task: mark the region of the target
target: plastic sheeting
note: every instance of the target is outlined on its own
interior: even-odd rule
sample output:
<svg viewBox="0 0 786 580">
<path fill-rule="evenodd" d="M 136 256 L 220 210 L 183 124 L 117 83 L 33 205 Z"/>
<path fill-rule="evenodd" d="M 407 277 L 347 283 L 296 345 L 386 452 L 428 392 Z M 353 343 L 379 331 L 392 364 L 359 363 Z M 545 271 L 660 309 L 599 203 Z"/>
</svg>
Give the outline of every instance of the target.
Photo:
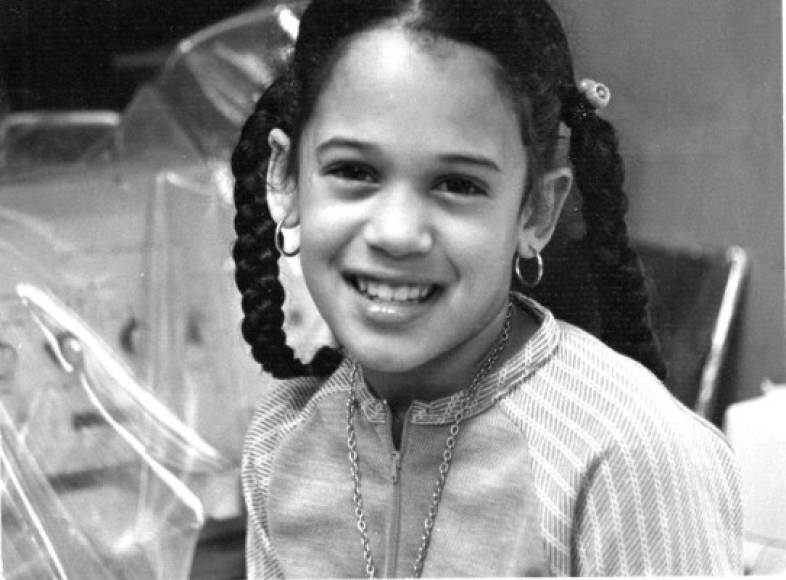
<svg viewBox="0 0 786 580">
<path fill-rule="evenodd" d="M 18 579 L 46 578 L 178 580 L 186 578 L 200 526 L 205 517 L 224 519 L 242 514 L 238 474 L 243 436 L 252 412 L 270 380 L 252 360 L 240 334 L 240 301 L 233 283 L 231 179 L 226 158 L 262 86 L 274 78 L 289 53 L 297 25 L 296 11 L 271 3 L 257 11 L 231 19 L 181 43 L 157 82 L 140 88 L 105 149 L 79 156 L 79 163 L 26 174 L 0 173 L 0 423 L 2 442 L 0 577 Z M 283 259 L 280 265 L 287 292 L 285 329 L 295 351 L 306 358 L 331 339 L 304 286 L 297 259 Z"/>
<path fill-rule="evenodd" d="M 0 404 L 3 410 L 3 514 L 12 524 L 3 527 L 5 577 L 173 579 L 185 578 L 203 515 L 221 519 L 241 513 L 238 473 L 242 440 L 253 409 L 269 380 L 251 359 L 239 333 L 241 313 L 233 279 L 231 209 L 225 198 L 226 176 L 217 168 L 160 172 L 150 183 L 136 223 L 143 225 L 136 247 L 129 238 L 114 253 L 78 239 L 77 230 L 101 227 L 101 220 L 86 220 L 79 229 L 53 227 L 50 223 L 5 210 L 0 213 L 0 270 L 8 274 L 0 283 Z M 331 339 L 305 290 L 296 260 L 284 260 L 280 268 L 288 289 L 286 329 L 297 351 L 307 357 Z"/>
<path fill-rule="evenodd" d="M 170 172 L 139 182 L 137 205 L 131 205 L 138 231 L 111 232 L 117 223 L 98 212 L 79 211 L 63 225 L 5 207 L 0 212 L 0 407 L 3 414 L 2 561 L 4 578 L 105 578 L 178 580 L 186 577 L 205 511 L 214 518 L 235 515 L 240 512 L 238 469 L 243 431 L 264 381 L 242 345 L 238 330 L 239 308 L 228 253 L 231 237 L 230 209 L 219 192 L 215 172 L 199 170 L 200 179 Z M 95 203 L 113 204 L 111 193 L 96 194 Z M 113 244 L 97 245 L 94 238 L 113 240 Z"/>
<path fill-rule="evenodd" d="M 0 427 L 2 438 L 0 503 L 2 522 L 2 577 L 8 579 L 186 579 L 196 539 L 204 519 L 202 502 L 173 472 L 196 465 L 216 471 L 225 467 L 226 461 L 196 433 L 167 410 L 90 326 L 51 292 L 29 282 L 15 284 L 18 303 L 4 293 L 2 325 L 3 347 L 7 355 L 3 372 L 3 396 L 0 400 Z M 30 266 L 16 269 L 15 277 L 36 281 L 55 275 Z"/>
</svg>

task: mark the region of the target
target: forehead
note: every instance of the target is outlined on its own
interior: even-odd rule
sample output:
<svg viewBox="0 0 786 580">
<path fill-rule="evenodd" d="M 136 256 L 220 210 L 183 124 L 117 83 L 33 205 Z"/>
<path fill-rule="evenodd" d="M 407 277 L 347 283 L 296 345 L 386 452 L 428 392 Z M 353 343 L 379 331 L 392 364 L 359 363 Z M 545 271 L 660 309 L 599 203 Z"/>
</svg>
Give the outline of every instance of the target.
<svg viewBox="0 0 786 580">
<path fill-rule="evenodd" d="M 421 142 L 451 141 L 459 145 L 471 142 L 477 147 L 494 150 L 498 155 L 520 139 L 518 119 L 511 101 L 498 79 L 498 66 L 493 56 L 477 48 L 430 35 L 426 36 L 392 26 L 364 33 L 353 39 L 335 65 L 318 99 L 311 120 L 312 129 L 319 134 L 328 131 L 347 131 Z"/>
</svg>

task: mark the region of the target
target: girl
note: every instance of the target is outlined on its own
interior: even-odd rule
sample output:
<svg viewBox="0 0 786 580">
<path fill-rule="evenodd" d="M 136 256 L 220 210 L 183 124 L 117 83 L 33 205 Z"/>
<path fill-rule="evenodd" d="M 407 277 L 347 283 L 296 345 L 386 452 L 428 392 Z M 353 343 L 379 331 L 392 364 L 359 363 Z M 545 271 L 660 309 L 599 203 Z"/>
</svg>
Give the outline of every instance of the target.
<svg viewBox="0 0 786 580">
<path fill-rule="evenodd" d="M 612 127 L 594 112 L 608 99 L 607 89 L 592 82 L 575 83 L 566 37 L 556 16 L 543 0 L 314 0 L 303 15 L 290 68 L 265 92 L 245 126 L 232 160 L 236 181 L 236 280 L 243 297 L 243 332 L 257 361 L 282 381 L 255 415 L 244 450 L 243 481 L 248 510 L 247 560 L 249 576 L 464 576 L 709 574 L 741 572 L 739 492 L 731 453 L 717 432 L 675 401 L 656 377 L 663 369 L 646 317 L 643 278 L 625 232 L 621 164 Z M 536 300 L 511 290 L 514 277 L 524 287 L 536 284 L 544 267 L 540 256 L 551 236 L 574 177 L 583 196 L 587 254 L 598 285 L 602 343 L 574 325 L 559 321 Z M 309 363 L 296 359 L 282 330 L 284 292 L 278 280 L 277 257 L 298 251 L 307 288 L 340 347 L 320 349 Z M 282 233 L 296 227 L 300 237 L 295 250 Z"/>
</svg>

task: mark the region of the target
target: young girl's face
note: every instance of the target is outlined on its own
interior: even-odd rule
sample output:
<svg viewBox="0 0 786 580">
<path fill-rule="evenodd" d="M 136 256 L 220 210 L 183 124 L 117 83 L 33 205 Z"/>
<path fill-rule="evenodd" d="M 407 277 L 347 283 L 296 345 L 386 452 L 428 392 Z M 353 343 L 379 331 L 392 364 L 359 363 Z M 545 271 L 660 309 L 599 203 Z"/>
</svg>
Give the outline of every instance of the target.
<svg viewBox="0 0 786 580">
<path fill-rule="evenodd" d="M 299 153 L 296 209 L 301 228 L 301 257 L 306 283 L 319 309 L 341 345 L 371 373 L 410 376 L 418 382 L 460 365 L 472 367 L 497 339 L 509 294 L 512 260 L 518 246 L 527 255 L 533 231 L 528 204 L 523 204 L 527 169 L 518 116 L 494 74 L 494 58 L 479 49 L 445 40 L 424 39 L 397 28 L 380 28 L 354 39 L 333 70 L 303 131 Z"/>
</svg>

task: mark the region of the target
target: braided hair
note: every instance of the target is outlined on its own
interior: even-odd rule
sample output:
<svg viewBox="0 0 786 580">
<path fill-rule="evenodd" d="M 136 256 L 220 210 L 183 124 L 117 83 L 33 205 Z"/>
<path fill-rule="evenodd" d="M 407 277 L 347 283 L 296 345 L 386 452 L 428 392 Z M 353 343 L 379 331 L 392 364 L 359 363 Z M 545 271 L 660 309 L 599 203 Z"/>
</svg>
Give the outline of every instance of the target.
<svg viewBox="0 0 786 580">
<path fill-rule="evenodd" d="M 291 139 L 290 159 L 297 159 L 300 135 L 336 62 L 342 57 L 354 36 L 393 21 L 411 31 L 475 46 L 493 55 L 499 67 L 495 72 L 502 90 L 507 92 L 516 109 L 528 158 L 527 196 L 555 161 L 562 122 L 571 128 L 569 157 L 574 167 L 576 182 L 582 196 L 587 233 L 584 244 L 596 289 L 601 338 L 613 348 L 641 362 L 662 378 L 665 373 L 658 346 L 649 324 L 645 279 L 635 251 L 630 247 L 624 220 L 628 202 L 622 186 L 624 172 L 613 127 L 588 108 L 575 83 L 568 42 L 558 18 L 545 0 L 313 0 L 303 15 L 293 58 L 287 69 L 263 94 L 243 129 L 231 163 L 235 177 L 236 241 L 233 252 L 236 268 L 236 283 L 242 295 L 243 320 L 242 331 L 255 359 L 275 377 L 326 376 L 341 362 L 341 353 L 324 346 L 310 362 L 300 361 L 288 345 L 282 328 L 284 292 L 278 278 L 278 252 L 274 244 L 275 226 L 266 203 L 266 169 L 271 150 L 266 139 L 273 128 L 281 128 Z M 297 164 L 293 162 L 287 171 L 296 179 Z M 569 311 L 559 313 L 569 320 L 574 316 Z M 548 297 L 538 297 L 549 307 Z"/>
<path fill-rule="evenodd" d="M 310 363 L 304 363 L 294 356 L 294 351 L 287 344 L 283 329 L 284 315 L 282 308 L 284 300 L 284 290 L 279 278 L 278 260 L 280 255 L 274 244 L 275 226 L 266 201 L 266 165 L 271 152 L 266 136 L 276 126 L 289 133 L 293 126 L 288 110 L 279 106 L 292 98 L 291 80 L 283 75 L 267 89 L 258 102 L 255 111 L 246 122 L 242 130 L 240 140 L 233 153 L 231 163 L 235 179 L 234 198 L 236 209 L 234 225 L 237 236 L 233 249 L 233 256 L 236 266 L 235 276 L 236 284 L 242 295 L 243 320 L 241 326 L 243 336 L 250 346 L 252 354 L 265 370 L 279 378 L 299 376 L 326 376 L 338 366 L 341 357 L 336 351 L 328 347 L 321 348 Z"/>
<path fill-rule="evenodd" d="M 648 306 L 649 294 L 641 262 L 630 243 L 624 216 L 628 208 L 628 199 L 623 189 L 624 167 L 619 153 L 617 136 L 611 124 L 596 115 L 589 107 L 581 94 L 574 90 L 565 101 L 563 117 L 571 132 L 569 156 L 582 198 L 586 232 L 584 245 L 596 291 L 601 339 L 618 351 L 642 363 L 661 379 L 666 377 L 666 367 L 661 355 L 659 344 L 652 331 Z"/>
</svg>

